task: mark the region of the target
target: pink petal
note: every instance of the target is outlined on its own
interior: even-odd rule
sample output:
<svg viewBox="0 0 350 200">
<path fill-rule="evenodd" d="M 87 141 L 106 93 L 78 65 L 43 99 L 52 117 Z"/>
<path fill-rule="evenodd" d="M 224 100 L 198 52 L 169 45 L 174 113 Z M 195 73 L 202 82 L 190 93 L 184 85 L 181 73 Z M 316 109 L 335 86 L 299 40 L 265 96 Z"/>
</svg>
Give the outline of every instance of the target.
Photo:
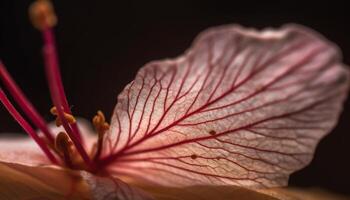
<svg viewBox="0 0 350 200">
<path fill-rule="evenodd" d="M 306 166 L 312 158 L 317 142 L 335 126 L 348 90 L 349 82 L 349 71 L 341 62 L 340 53 L 336 46 L 312 30 L 296 25 L 286 25 L 279 30 L 267 29 L 261 32 L 251 29 L 246 29 L 236 25 L 230 25 L 210 29 L 202 33 L 187 52 L 178 58 L 152 62 L 143 67 L 138 73 L 135 80 L 127 86 L 119 96 L 112 120 L 110 133 L 106 143 L 109 148 L 105 152 L 104 164 L 115 163 L 110 169 L 116 173 L 128 174 L 138 179 L 171 186 L 180 186 L 198 184 L 230 184 L 251 187 L 265 187 L 286 185 L 290 174 Z"/>
<path fill-rule="evenodd" d="M 43 153 L 36 143 L 32 139 L 28 137 L 23 136 L 19 136 L 16 134 L 6 134 L 2 133 L 0 139 L 0 161 L 7 163 L 14 163 L 31 166 L 44 165 L 51 165 L 51 163 Z M 85 142 L 87 149 L 90 150 L 97 139 L 97 135 L 93 133 L 93 131 L 90 126 L 86 120 L 78 119 L 78 125 L 82 132 Z M 58 134 L 61 131 L 65 130 L 61 127 L 57 128 L 54 124 L 56 123 L 50 123 L 49 128 L 54 134 Z M 43 134 L 39 132 L 38 135 Z"/>
<path fill-rule="evenodd" d="M 47 165 L 51 163 L 47 158 L 42 152 L 38 146 L 31 138 L 27 137 L 14 136 L 13 134 L 6 136 L 0 136 L 0 161 L 8 163 L 15 163 L 32 166 L 41 165 Z"/>
</svg>

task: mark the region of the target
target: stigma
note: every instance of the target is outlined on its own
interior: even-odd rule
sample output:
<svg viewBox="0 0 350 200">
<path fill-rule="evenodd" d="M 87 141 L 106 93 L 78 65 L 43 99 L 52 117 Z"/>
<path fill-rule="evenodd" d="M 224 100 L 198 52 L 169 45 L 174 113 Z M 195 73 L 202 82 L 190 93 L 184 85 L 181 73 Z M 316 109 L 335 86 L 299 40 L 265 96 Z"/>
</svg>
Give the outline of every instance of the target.
<svg viewBox="0 0 350 200">
<path fill-rule="evenodd" d="M 57 23 L 57 18 L 54 12 L 54 10 L 51 2 L 47 0 L 38 0 L 33 3 L 32 4 L 29 9 L 29 15 L 31 19 L 32 23 L 34 27 L 40 30 L 43 30 L 49 27 L 54 27 Z"/>
</svg>

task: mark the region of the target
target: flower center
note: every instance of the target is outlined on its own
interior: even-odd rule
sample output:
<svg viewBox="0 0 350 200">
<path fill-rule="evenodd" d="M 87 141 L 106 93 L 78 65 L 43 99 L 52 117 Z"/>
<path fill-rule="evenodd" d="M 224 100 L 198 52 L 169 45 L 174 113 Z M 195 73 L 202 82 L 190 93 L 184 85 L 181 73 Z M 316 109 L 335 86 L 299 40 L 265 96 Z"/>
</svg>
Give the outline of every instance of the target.
<svg viewBox="0 0 350 200">
<path fill-rule="evenodd" d="M 51 97 L 54 106 L 50 111 L 56 118 L 56 126 L 63 126 L 65 131 L 59 133 L 54 138 L 52 131 L 47 127 L 47 123 L 30 102 L 12 78 L 0 60 L 0 77 L 3 82 L 5 87 L 31 123 L 42 132 L 44 137 L 38 136 L 30 124 L 16 109 L 7 97 L 4 91 L 0 87 L 0 101 L 14 118 L 39 146 L 51 162 L 55 164 L 63 165 L 72 169 L 84 169 L 92 172 L 96 172 L 102 169 L 97 169 L 97 164 L 101 155 L 103 146 L 103 139 L 106 132 L 109 128 L 109 124 L 105 121 L 105 117 L 101 111 L 98 111 L 92 121 L 99 138 L 88 155 L 84 147 L 84 140 L 69 106 L 65 93 L 59 69 L 58 59 L 53 31 L 52 27 L 56 24 L 57 19 L 54 13 L 52 4 L 47 0 L 38 0 L 30 6 L 30 16 L 34 27 L 41 31 L 44 43 L 43 50 L 43 54 L 45 66 L 45 70 Z"/>
</svg>

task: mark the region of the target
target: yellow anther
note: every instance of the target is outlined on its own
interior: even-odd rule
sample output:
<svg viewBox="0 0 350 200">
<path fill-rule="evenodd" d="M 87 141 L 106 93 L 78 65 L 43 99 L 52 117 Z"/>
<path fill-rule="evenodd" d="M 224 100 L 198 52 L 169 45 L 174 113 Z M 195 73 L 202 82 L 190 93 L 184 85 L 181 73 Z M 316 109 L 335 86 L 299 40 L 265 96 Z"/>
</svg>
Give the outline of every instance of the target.
<svg viewBox="0 0 350 200">
<path fill-rule="evenodd" d="M 77 153 L 72 142 L 66 132 L 59 132 L 55 140 L 55 148 L 57 153 L 61 156 L 65 163 L 67 167 L 71 168 L 75 167 L 78 162 L 79 164 L 78 156 L 77 158 Z"/>
<path fill-rule="evenodd" d="M 103 121 L 104 122 L 105 121 L 105 117 L 102 111 L 98 110 L 100 111 L 97 111 L 97 115 L 100 116 L 102 122 Z"/>
<path fill-rule="evenodd" d="M 56 116 L 56 126 L 61 126 L 62 124 L 62 120 L 59 118 L 57 109 L 55 106 L 50 109 L 50 113 L 55 116 Z M 70 114 L 64 112 L 64 116 L 65 120 L 68 120 L 66 121 L 70 124 L 76 123 L 76 120 L 74 116 Z"/>
<path fill-rule="evenodd" d="M 69 123 L 71 124 L 76 123 L 76 120 L 74 116 L 66 113 L 64 113 L 64 116 L 65 118 L 68 122 Z"/>
<path fill-rule="evenodd" d="M 109 128 L 109 124 L 105 121 L 105 117 L 102 111 L 98 111 L 96 115 L 93 117 L 92 122 L 98 135 L 98 140 L 95 147 L 96 150 L 92 151 L 94 158 L 94 160 L 98 159 L 100 156 L 102 151 L 103 145 L 103 139 L 106 132 Z"/>
<path fill-rule="evenodd" d="M 105 121 L 105 117 L 102 111 L 98 111 L 96 115 L 93 117 L 92 121 L 95 128 L 99 135 L 99 136 L 103 136 L 103 135 L 109 128 L 109 124 Z"/>
<path fill-rule="evenodd" d="M 93 118 L 92 122 L 93 122 L 94 127 L 95 127 L 99 126 L 101 122 L 101 118 L 97 115 L 96 114 Z"/>
<path fill-rule="evenodd" d="M 31 5 L 29 9 L 29 14 L 34 27 L 40 30 L 42 30 L 55 26 L 57 22 L 57 18 L 54 12 L 53 6 L 52 3 L 48 0 L 38 0 L 31 4 Z"/>
</svg>

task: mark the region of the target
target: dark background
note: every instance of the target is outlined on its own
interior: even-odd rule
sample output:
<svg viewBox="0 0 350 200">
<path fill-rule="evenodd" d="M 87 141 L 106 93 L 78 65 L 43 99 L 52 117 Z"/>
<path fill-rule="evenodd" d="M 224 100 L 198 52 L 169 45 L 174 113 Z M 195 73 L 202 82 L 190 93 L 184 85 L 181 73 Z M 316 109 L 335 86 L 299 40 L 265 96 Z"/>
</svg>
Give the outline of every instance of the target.
<svg viewBox="0 0 350 200">
<path fill-rule="evenodd" d="M 188 47 L 195 36 L 204 29 L 212 26 L 230 23 L 237 23 L 258 28 L 269 26 L 279 26 L 285 23 L 294 22 L 308 26 L 320 32 L 328 38 L 338 44 L 343 51 L 345 63 L 350 64 L 350 27 L 347 21 L 347 5 L 343 4 L 317 2 L 309 5 L 305 2 L 285 1 L 276 2 L 246 1 L 231 3 L 202 1 L 198 2 L 164 1 L 131 1 L 121 3 L 113 0 L 107 1 L 60 0 L 54 2 L 59 20 L 56 30 L 63 80 L 66 87 L 66 91 L 74 113 L 89 118 L 94 115 L 97 109 L 102 109 L 109 117 L 116 102 L 116 96 L 128 82 L 132 80 L 137 70 L 148 61 L 169 57 L 174 57 L 182 53 Z M 28 96 L 48 120 L 52 120 L 49 111 L 51 104 L 44 76 L 41 54 L 41 38 L 39 32 L 32 28 L 27 15 L 27 9 L 31 1 L 27 0 L 1 0 L 1 57 L 8 69 Z M 324 188 L 339 193 L 350 194 L 350 132 L 350 101 L 348 100 L 338 125 L 331 134 L 321 141 L 313 161 L 308 167 L 292 175 L 290 181 L 291 185 L 308 187 L 315 186 Z M 22 131 L 0 105 L 0 132 L 18 132 Z"/>
</svg>

